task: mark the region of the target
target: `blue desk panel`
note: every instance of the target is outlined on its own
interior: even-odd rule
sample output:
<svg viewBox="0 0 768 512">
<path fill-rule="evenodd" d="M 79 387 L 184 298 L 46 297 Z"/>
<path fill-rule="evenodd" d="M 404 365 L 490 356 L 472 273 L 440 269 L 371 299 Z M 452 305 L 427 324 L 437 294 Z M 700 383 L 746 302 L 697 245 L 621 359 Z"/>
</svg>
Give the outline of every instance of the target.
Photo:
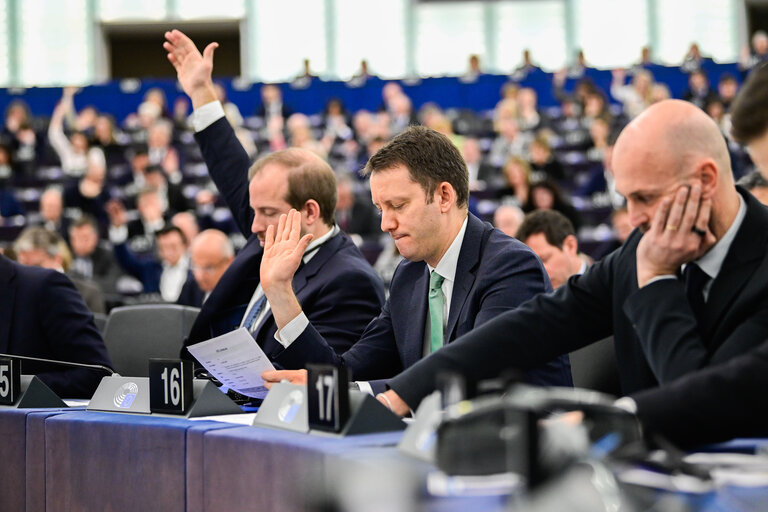
<svg viewBox="0 0 768 512">
<path fill-rule="evenodd" d="M 30 463 L 38 470 L 44 466 L 44 459 L 40 458 L 39 443 L 28 437 L 27 426 L 28 418 L 33 415 L 46 416 L 60 414 L 61 410 L 1 408 L 0 413 L 0 482 L 2 482 L 2 492 L 0 492 L 0 511 L 11 511 L 36 510 L 26 504 L 27 472 Z"/>
<path fill-rule="evenodd" d="M 329 477 L 333 459 L 345 453 L 356 453 L 363 449 L 386 446 L 394 447 L 401 437 L 402 432 L 336 438 L 324 437 L 253 427 L 242 427 L 204 433 L 204 466 L 203 500 L 205 511 L 244 510 L 296 511 L 304 509 L 305 493 L 315 486 L 324 487 Z"/>
<path fill-rule="evenodd" d="M 61 414 L 45 421 L 45 491 L 46 511 L 68 510 L 165 511 L 185 511 L 187 502 L 187 437 L 192 429 L 196 436 L 200 430 L 228 429 L 231 425 L 213 422 L 194 422 L 182 419 L 90 412 Z"/>
</svg>

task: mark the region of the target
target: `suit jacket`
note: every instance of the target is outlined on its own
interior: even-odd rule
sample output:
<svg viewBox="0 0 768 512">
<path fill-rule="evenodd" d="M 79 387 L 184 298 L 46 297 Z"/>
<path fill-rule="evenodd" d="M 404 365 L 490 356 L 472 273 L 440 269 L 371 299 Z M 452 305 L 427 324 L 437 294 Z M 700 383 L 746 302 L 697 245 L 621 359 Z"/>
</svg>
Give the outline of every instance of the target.
<svg viewBox="0 0 768 512">
<path fill-rule="evenodd" d="M 239 326 L 248 304 L 260 281 L 259 269 L 263 252 L 257 236 L 250 232 L 253 214 L 249 204 L 247 172 L 250 160 L 226 119 L 222 117 L 196 136 L 211 176 L 231 210 L 240 230 L 247 239 L 247 243 L 237 255 L 203 305 L 185 344 L 190 345 L 233 330 Z M 323 244 L 309 262 L 300 266 L 293 279 L 293 288 L 304 311 L 326 338 L 334 349 L 340 352 L 347 350 L 358 338 L 372 318 L 379 312 L 384 301 L 384 291 L 382 282 L 346 234 L 339 233 Z M 276 325 L 270 312 L 257 330 L 255 338 L 267 355 L 274 359 L 284 348 L 274 338 Z M 294 365 L 286 368 L 303 368 L 305 362 L 297 359 Z"/>
<path fill-rule="evenodd" d="M 72 269 L 67 273 L 72 277 L 78 277 L 92 280 L 99 286 L 104 293 L 115 293 L 115 288 L 116 282 L 122 274 L 121 269 L 113 254 L 110 250 L 103 247 L 97 246 L 94 251 L 90 256 L 90 260 L 92 265 L 92 274 L 90 277 L 81 275 Z"/>
<path fill-rule="evenodd" d="M 444 340 L 449 343 L 503 312 L 512 309 L 537 294 L 551 290 L 550 282 L 539 260 L 527 246 L 497 230 L 470 214 L 459 257 Z M 343 364 L 349 369 L 356 380 L 378 380 L 392 377 L 404 369 L 413 366 L 423 355 L 428 304 L 429 270 L 424 262 L 411 262 L 406 260 L 401 263 L 395 272 L 390 288 L 390 295 L 379 317 L 369 325 L 362 337 L 349 351 L 339 356 L 329 349 L 318 330 L 311 325 L 277 359 L 278 363 L 294 366 L 298 360 Z M 572 386 L 569 361 L 565 356 L 548 363 L 544 360 L 539 368 L 531 369 L 527 378 L 531 383 Z M 374 391 L 384 390 L 385 382 L 373 382 Z"/>
<path fill-rule="evenodd" d="M 191 272 L 183 286 L 179 296 L 176 302 L 178 304 L 200 308 L 202 305 L 204 300 L 205 294 L 198 285 Z"/>
<path fill-rule="evenodd" d="M 363 237 L 378 237 L 382 235 L 380 227 L 380 218 L 377 211 L 370 201 L 370 195 L 367 200 L 359 196 L 355 196 L 354 204 L 348 214 L 346 226 L 340 225 L 345 232 L 349 234 L 357 234 Z M 337 211 L 337 223 L 340 218 Z"/>
<path fill-rule="evenodd" d="M 162 264 L 154 258 L 138 258 L 128 247 L 126 242 L 114 245 L 114 254 L 117 261 L 127 273 L 135 277 L 141 281 L 144 293 L 155 293 L 159 292 L 160 281 L 163 269 Z"/>
<path fill-rule="evenodd" d="M 699 326 L 687 301 L 683 281 L 671 279 L 657 281 L 638 290 L 636 272 L 636 249 L 642 235 L 637 229 L 622 247 L 591 267 L 583 274 L 572 278 L 552 294 L 540 295 L 514 311 L 503 314 L 443 350 L 438 351 L 392 381 L 391 387 L 413 407 L 433 389 L 434 375 L 446 368 L 463 373 L 473 380 L 492 377 L 508 367 L 526 368 L 613 335 L 622 391 L 627 394 L 654 387 L 711 364 L 718 364 L 750 350 L 768 338 L 768 214 L 768 210 L 746 191 L 739 189 L 746 202 L 747 213 L 717 277 L 712 283 L 705 311 L 705 324 Z"/>
<path fill-rule="evenodd" d="M 768 340 L 750 351 L 719 365 L 711 366 L 682 377 L 668 384 L 631 395 L 637 405 L 637 414 L 646 430 L 659 433 L 683 447 L 723 441 L 737 437 L 768 437 L 768 395 L 764 392 L 768 384 Z"/>
<path fill-rule="evenodd" d="M 101 336 L 93 321 L 93 316 L 86 306 L 70 280 L 62 273 L 52 270 L 21 265 L 0 255 L 0 352 L 27 356 L 111 366 L 111 362 Z M 104 374 L 94 370 L 47 365 L 40 363 L 22 362 L 23 373 L 36 374 L 59 396 L 70 398 L 90 398 Z"/>
</svg>

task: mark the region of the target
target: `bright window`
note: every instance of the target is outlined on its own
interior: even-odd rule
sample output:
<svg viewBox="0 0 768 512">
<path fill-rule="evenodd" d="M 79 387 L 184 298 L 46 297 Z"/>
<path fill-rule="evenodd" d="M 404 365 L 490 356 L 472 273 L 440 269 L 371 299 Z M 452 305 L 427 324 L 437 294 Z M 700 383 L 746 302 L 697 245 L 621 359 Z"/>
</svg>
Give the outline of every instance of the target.
<svg viewBox="0 0 768 512">
<path fill-rule="evenodd" d="M 565 25 L 565 10 L 563 0 L 526 0 L 522 1 L 500 1 L 496 6 L 497 33 L 496 44 L 497 63 L 500 70 L 507 73 L 512 71 L 522 63 L 522 54 L 525 49 L 530 49 L 532 59 L 537 65 L 550 70 L 561 68 L 566 64 L 564 29 Z"/>
<path fill-rule="evenodd" d="M 421 76 L 461 75 L 467 71 L 469 56 L 475 54 L 480 55 L 481 65 L 488 65 L 484 61 L 485 53 L 485 44 L 483 6 L 482 2 L 461 2 L 417 4 L 415 8 L 416 22 L 416 71 Z"/>
<path fill-rule="evenodd" d="M 692 42 L 697 42 L 703 55 L 711 57 L 722 62 L 733 62 L 738 59 L 739 45 L 737 30 L 737 12 L 735 0 L 675 0 L 675 1 L 657 1 L 657 20 L 660 43 L 656 53 L 659 59 L 666 64 L 680 65 Z"/>
<path fill-rule="evenodd" d="M 327 70 L 326 58 L 325 3 L 317 0 L 250 0 L 253 4 L 253 19 L 249 20 L 249 27 L 252 32 L 252 38 L 247 49 L 250 67 L 255 77 L 265 81 L 289 81 L 301 73 L 304 58 L 310 59 L 311 70 L 316 74 L 323 74 Z"/>
<path fill-rule="evenodd" d="M 575 0 L 574 24 L 576 33 L 575 41 L 576 47 L 583 50 L 588 64 L 593 67 L 606 68 L 627 67 L 639 61 L 642 47 L 648 45 L 648 13 L 646 0 Z M 657 5 L 677 3 L 660 1 Z"/>
<path fill-rule="evenodd" d="M 347 80 L 359 70 L 362 58 L 368 60 L 369 73 L 388 78 L 398 78 L 406 75 L 406 38 L 405 17 L 408 0 L 335 0 L 335 31 L 336 75 Z"/>
</svg>

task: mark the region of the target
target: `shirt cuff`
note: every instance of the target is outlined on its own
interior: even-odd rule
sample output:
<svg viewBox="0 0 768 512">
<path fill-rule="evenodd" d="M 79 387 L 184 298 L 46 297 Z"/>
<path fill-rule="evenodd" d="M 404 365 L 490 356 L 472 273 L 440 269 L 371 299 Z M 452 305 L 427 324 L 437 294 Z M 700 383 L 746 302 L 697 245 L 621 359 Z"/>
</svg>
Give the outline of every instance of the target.
<svg viewBox="0 0 768 512">
<path fill-rule="evenodd" d="M 637 414 L 637 405 L 635 401 L 630 397 L 622 397 L 614 402 L 614 406 L 632 414 Z"/>
<path fill-rule="evenodd" d="M 302 312 L 289 322 L 281 329 L 275 333 L 274 337 L 284 348 L 288 348 L 305 330 L 309 326 L 309 321 L 304 312 Z"/>
<path fill-rule="evenodd" d="M 676 275 L 672 274 L 668 274 L 670 275 L 665 275 L 657 276 L 649 280 L 645 285 L 646 286 L 647 286 L 657 281 L 669 279 L 678 279 Z"/>
<path fill-rule="evenodd" d="M 110 226 L 109 231 L 109 238 L 110 242 L 114 245 L 124 244 L 128 237 L 128 231 L 126 225 L 121 226 Z"/>
<path fill-rule="evenodd" d="M 359 390 L 372 396 L 375 396 L 372 387 L 369 382 L 365 381 L 355 381 L 355 383 L 359 386 Z"/>
<path fill-rule="evenodd" d="M 199 108 L 194 110 L 192 117 L 192 123 L 195 132 L 201 132 L 219 119 L 225 116 L 225 113 L 221 104 L 219 101 L 214 101 L 204 105 Z"/>
</svg>

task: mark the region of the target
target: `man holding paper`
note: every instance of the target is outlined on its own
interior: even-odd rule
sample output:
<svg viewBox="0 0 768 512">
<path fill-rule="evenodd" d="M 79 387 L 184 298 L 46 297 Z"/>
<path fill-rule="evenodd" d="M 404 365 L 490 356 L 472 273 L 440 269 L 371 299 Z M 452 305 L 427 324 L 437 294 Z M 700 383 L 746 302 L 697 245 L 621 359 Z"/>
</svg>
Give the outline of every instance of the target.
<svg viewBox="0 0 768 512">
<path fill-rule="evenodd" d="M 381 228 L 392 236 L 399 251 L 406 259 L 395 271 L 390 288 L 390 296 L 380 314 L 367 328 L 361 339 L 348 352 L 338 355 L 298 300 L 290 283 L 306 248 L 312 243 L 312 236 L 301 234 L 299 213 L 294 211 L 282 217 L 276 228 L 268 227 L 261 271 L 261 281 L 272 308 L 278 329 L 277 338 L 289 337 L 292 341 L 275 361 L 283 366 L 295 368 L 303 362 L 321 362 L 344 365 L 364 391 L 383 391 L 384 380 L 415 364 L 418 360 L 503 312 L 512 309 L 537 294 L 551 290 L 550 282 L 540 261 L 528 247 L 468 213 L 469 185 L 467 167 L 457 148 L 443 135 L 424 127 L 411 127 L 395 138 L 371 158 L 363 172 L 369 174 L 373 202 L 381 214 Z M 567 355 L 528 370 L 528 382 L 546 385 L 572 385 Z M 263 374 L 268 383 L 287 379 L 297 384 L 306 381 L 305 371 L 276 371 Z"/>
<path fill-rule="evenodd" d="M 169 61 L 174 65 L 181 85 L 192 101 L 194 109 L 193 121 L 198 142 L 212 178 L 228 204 L 241 231 L 248 240 L 209 296 L 195 322 L 184 345 L 191 345 L 242 327 L 248 329 L 270 359 L 276 360 L 289 344 L 289 339 L 275 340 L 276 325 L 271 304 L 262 289 L 259 273 L 263 252 L 262 245 L 267 228 L 277 223 L 280 216 L 293 208 L 300 213 L 297 222 L 301 233 L 311 235 L 312 241 L 299 256 L 298 269 L 290 284 L 307 315 L 327 340 L 332 350 L 342 353 L 353 344 L 373 317 L 379 312 L 384 299 L 383 283 L 351 241 L 335 224 L 336 182 L 331 167 L 314 153 L 296 148 L 275 152 L 252 164 L 225 117 L 221 103 L 217 100 L 212 81 L 213 54 L 218 43 L 210 43 L 202 55 L 190 39 L 178 30 L 165 33 Z M 288 368 L 302 368 L 305 362 L 296 358 Z"/>
</svg>

